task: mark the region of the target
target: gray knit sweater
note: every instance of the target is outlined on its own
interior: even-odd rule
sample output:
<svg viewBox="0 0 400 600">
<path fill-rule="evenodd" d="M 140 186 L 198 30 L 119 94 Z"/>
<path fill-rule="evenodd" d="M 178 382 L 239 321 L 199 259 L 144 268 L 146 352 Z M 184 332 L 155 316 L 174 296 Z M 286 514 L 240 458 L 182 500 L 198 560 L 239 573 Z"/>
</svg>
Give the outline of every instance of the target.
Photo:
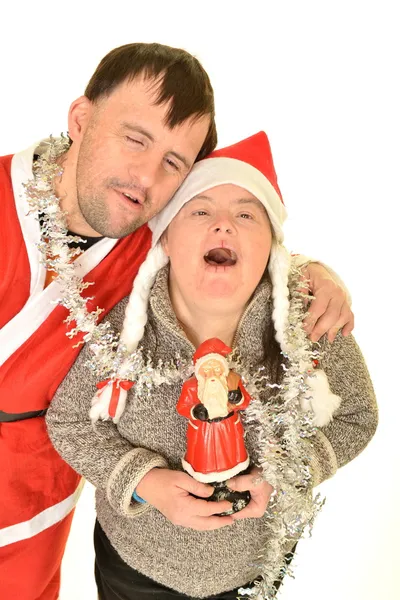
<svg viewBox="0 0 400 600">
<path fill-rule="evenodd" d="M 89 419 L 90 402 L 96 390 L 96 380 L 85 366 L 90 350 L 84 347 L 70 372 L 59 388 L 47 414 L 49 434 L 57 450 L 66 461 L 96 487 L 96 505 L 99 522 L 115 549 L 128 565 L 164 585 L 192 597 L 202 598 L 244 585 L 256 576 L 250 566 L 265 540 L 265 518 L 238 520 L 228 527 L 212 531 L 198 531 L 173 525 L 154 507 L 132 502 L 132 493 L 143 476 L 154 467 L 181 469 L 181 460 L 185 452 L 187 421 L 176 412 L 176 405 L 180 392 L 180 385 L 160 385 L 154 389 L 151 398 L 135 397 L 135 387 L 129 392 L 127 405 L 118 425 L 108 422 L 99 422 L 94 429 Z M 333 344 L 325 344 L 326 351 L 321 364 L 327 375 L 332 392 L 340 396 L 342 402 L 331 423 L 317 432 L 312 444 L 312 470 L 314 486 L 332 476 L 338 468 L 349 462 L 363 450 L 373 435 L 377 425 L 377 409 L 372 385 L 360 350 L 352 337 L 343 338 L 340 334 Z M 154 362 L 171 358 L 178 352 L 185 358 L 191 359 L 194 349 L 177 322 L 168 294 L 168 269 L 164 268 L 159 274 L 151 294 L 148 320 L 142 346 L 150 352 Z M 270 284 L 264 281 L 259 286 L 241 321 L 236 337 L 237 349 L 254 365 L 260 365 L 263 358 L 263 333 L 270 322 L 272 309 Z M 108 318 L 116 331 L 121 329 L 127 299 L 114 308 Z M 250 434 L 245 440 L 250 457 L 255 457 L 254 441 Z"/>
</svg>

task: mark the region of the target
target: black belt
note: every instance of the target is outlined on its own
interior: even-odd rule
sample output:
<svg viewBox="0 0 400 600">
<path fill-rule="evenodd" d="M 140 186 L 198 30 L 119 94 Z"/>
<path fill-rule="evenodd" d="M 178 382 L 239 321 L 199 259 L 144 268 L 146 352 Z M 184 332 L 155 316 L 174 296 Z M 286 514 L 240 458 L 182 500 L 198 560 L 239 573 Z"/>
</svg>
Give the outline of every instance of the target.
<svg viewBox="0 0 400 600">
<path fill-rule="evenodd" d="M 14 422 L 43 416 L 47 413 L 47 409 L 42 409 L 44 410 L 26 412 L 22 413 L 8 413 L 0 410 L 0 423 Z"/>
</svg>

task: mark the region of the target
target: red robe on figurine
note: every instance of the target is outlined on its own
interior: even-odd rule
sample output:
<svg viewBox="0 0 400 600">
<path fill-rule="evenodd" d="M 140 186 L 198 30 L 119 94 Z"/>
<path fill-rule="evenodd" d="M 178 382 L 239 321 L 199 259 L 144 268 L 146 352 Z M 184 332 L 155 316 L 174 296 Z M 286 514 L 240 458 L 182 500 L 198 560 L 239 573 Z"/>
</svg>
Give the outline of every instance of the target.
<svg viewBox="0 0 400 600">
<path fill-rule="evenodd" d="M 74 348 L 82 336 L 69 340 L 66 335 L 67 327 L 63 322 L 69 312 L 54 303 L 60 295 L 57 279 L 51 282 L 40 262 L 40 254 L 36 244 L 41 237 L 36 215 L 30 214 L 22 184 L 32 177 L 33 148 L 27 151 L 0 159 L 0 471 L 0 597 L 5 600 L 56 600 L 59 596 L 60 565 L 71 522 L 72 512 L 81 491 L 81 477 L 57 454 L 48 437 L 44 416 L 36 416 L 48 407 L 57 388 L 68 372 L 82 347 Z M 122 240 L 102 239 L 77 258 L 77 270 L 84 279 L 95 283 L 86 292 L 95 298 L 88 303 L 89 310 L 104 307 L 103 317 L 131 290 L 133 280 L 149 249 L 151 236 L 148 227 L 144 227 Z"/>
<path fill-rule="evenodd" d="M 238 375 L 230 370 L 225 357 L 231 352 L 230 348 L 217 338 L 213 338 L 202 343 L 194 354 L 195 376 L 184 383 L 177 405 L 177 412 L 189 420 L 187 434 L 187 450 L 182 463 L 185 470 L 197 480 L 206 483 L 225 481 L 245 470 L 250 463 L 244 440 L 244 431 L 239 411 L 244 410 L 249 405 L 251 398 L 245 389 Z"/>
</svg>

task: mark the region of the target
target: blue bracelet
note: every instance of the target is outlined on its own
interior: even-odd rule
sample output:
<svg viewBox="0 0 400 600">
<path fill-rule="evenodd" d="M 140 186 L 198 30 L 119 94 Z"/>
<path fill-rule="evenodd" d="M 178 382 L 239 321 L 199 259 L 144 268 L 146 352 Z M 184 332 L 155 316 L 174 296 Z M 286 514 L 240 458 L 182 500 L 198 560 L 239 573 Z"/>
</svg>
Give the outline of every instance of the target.
<svg viewBox="0 0 400 600">
<path fill-rule="evenodd" d="M 135 490 L 132 495 L 132 498 L 136 501 L 142 504 L 144 504 L 147 502 L 144 499 L 137 495 L 136 490 Z"/>
</svg>

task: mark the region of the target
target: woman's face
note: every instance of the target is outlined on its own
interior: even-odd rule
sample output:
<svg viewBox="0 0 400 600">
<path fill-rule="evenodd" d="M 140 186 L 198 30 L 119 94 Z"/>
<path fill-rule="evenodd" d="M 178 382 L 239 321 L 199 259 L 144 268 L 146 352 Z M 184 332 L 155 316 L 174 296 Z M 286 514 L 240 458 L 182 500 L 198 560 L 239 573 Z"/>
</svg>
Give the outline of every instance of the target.
<svg viewBox="0 0 400 600">
<path fill-rule="evenodd" d="M 267 214 L 262 204 L 251 193 L 240 187 L 230 184 L 225 184 L 210 189 L 200 194 L 184 205 L 172 222 L 163 238 L 163 247 L 170 260 L 170 284 L 172 292 L 180 294 L 184 299 L 200 307 L 216 308 L 219 304 L 226 309 L 237 309 L 245 306 L 260 280 L 268 262 L 272 240 L 271 228 Z"/>
</svg>

